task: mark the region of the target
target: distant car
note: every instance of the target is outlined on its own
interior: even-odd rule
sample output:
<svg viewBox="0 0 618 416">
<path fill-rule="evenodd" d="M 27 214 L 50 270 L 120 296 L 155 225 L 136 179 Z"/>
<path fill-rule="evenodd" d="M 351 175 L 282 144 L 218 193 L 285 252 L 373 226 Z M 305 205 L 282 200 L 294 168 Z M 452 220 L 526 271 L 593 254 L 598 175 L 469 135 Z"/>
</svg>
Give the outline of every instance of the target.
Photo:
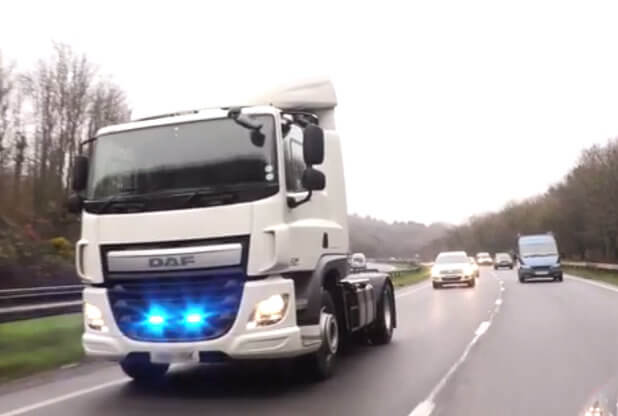
<svg viewBox="0 0 618 416">
<path fill-rule="evenodd" d="M 474 287 L 476 283 L 476 279 L 473 268 L 467 255 L 464 251 L 455 251 L 451 252 L 443 252 L 438 255 L 431 270 L 431 276 L 433 288 L 437 289 L 441 287 L 445 284 L 454 283 L 466 283 L 469 287 Z"/>
<path fill-rule="evenodd" d="M 480 265 L 493 265 L 493 260 L 489 253 L 485 252 L 481 252 L 476 255 L 477 264 Z"/>
<path fill-rule="evenodd" d="M 469 258 L 475 277 L 478 278 L 480 277 L 480 269 L 474 258 L 475 257 L 470 256 Z"/>
<path fill-rule="evenodd" d="M 530 278 L 552 278 L 553 280 L 561 282 L 563 279 L 563 274 L 561 268 L 559 252 L 556 241 L 552 233 L 546 234 L 520 236 L 518 240 L 518 252 L 519 267 L 518 271 L 519 281 L 523 283 Z"/>
<path fill-rule="evenodd" d="M 507 253 L 497 253 L 495 256 L 494 269 L 497 270 L 503 267 L 507 267 L 512 270 L 514 266 L 514 262 L 512 257 Z"/>
</svg>

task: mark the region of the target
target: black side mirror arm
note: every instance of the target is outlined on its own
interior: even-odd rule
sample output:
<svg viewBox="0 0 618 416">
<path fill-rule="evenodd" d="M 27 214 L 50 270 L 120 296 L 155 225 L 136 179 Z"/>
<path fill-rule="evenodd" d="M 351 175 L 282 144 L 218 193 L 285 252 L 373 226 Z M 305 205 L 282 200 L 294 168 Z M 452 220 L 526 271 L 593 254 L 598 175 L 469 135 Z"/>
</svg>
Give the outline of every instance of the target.
<svg viewBox="0 0 618 416">
<path fill-rule="evenodd" d="M 287 199 L 287 204 L 289 208 L 295 208 L 307 202 L 311 199 L 312 195 L 312 190 L 309 190 L 306 196 L 302 199 L 297 201 L 294 197 L 288 196 Z"/>
</svg>

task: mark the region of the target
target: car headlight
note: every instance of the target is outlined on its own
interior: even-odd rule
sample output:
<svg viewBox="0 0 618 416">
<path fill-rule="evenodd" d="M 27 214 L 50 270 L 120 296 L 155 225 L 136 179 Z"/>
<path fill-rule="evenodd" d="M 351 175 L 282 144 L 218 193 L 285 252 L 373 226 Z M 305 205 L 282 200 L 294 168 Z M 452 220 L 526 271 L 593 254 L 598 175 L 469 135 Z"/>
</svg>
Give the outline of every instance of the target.
<svg viewBox="0 0 618 416">
<path fill-rule="evenodd" d="M 464 273 L 466 276 L 470 276 L 473 272 L 472 267 L 465 267 L 464 269 Z"/>
<path fill-rule="evenodd" d="M 88 303 L 84 303 L 84 319 L 87 327 L 91 329 L 104 332 L 108 331 L 103 318 L 103 314 L 100 308 L 92 304 Z"/>
<path fill-rule="evenodd" d="M 262 326 L 272 325 L 282 320 L 287 310 L 289 297 L 287 294 L 276 294 L 278 295 L 273 295 L 268 298 L 257 303 L 247 324 L 247 328 L 250 329 Z"/>
<path fill-rule="evenodd" d="M 434 277 L 439 277 L 439 270 L 436 268 L 432 268 L 431 271 L 431 276 Z"/>
<path fill-rule="evenodd" d="M 529 270 L 531 269 L 531 267 L 525 264 L 520 262 L 520 269 Z"/>
</svg>

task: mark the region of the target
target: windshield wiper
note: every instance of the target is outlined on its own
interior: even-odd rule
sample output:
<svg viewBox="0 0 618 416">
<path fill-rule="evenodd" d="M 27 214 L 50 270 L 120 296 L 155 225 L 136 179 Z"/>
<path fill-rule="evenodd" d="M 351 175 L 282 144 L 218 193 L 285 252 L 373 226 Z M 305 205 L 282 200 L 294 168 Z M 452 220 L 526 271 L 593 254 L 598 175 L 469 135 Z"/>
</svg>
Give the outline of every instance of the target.
<svg viewBox="0 0 618 416">
<path fill-rule="evenodd" d="M 145 205 L 145 199 L 140 197 L 117 194 L 110 197 L 101 202 L 101 204 L 97 210 L 97 213 L 100 214 L 106 212 L 109 208 L 113 206 L 117 206 L 121 204 L 125 206 L 125 208 L 131 208 L 136 207 L 138 211 L 144 209 Z"/>
<path fill-rule="evenodd" d="M 263 124 L 255 120 L 250 116 L 242 113 L 240 108 L 231 108 L 228 112 L 227 116 L 233 120 L 239 125 L 251 131 L 250 135 L 252 144 L 258 147 L 263 147 L 265 140 L 265 135 L 261 131 Z"/>
<path fill-rule="evenodd" d="M 221 205 L 227 203 L 236 199 L 237 194 L 228 192 L 226 193 L 202 190 L 197 190 L 187 195 L 189 196 L 181 203 L 182 208 L 183 207 L 191 206 L 193 202 L 199 199 L 200 205 Z"/>
</svg>

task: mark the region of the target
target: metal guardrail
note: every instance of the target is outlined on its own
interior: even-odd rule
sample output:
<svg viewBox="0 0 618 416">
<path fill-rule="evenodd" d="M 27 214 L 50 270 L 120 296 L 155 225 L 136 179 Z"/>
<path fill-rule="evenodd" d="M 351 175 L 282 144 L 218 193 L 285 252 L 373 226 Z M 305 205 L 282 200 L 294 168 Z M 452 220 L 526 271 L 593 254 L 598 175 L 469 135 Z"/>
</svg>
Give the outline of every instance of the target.
<svg viewBox="0 0 618 416">
<path fill-rule="evenodd" d="M 0 290 L 0 322 L 6 322 L 76 312 L 80 311 L 82 307 L 81 293 L 84 286 L 78 285 L 66 285 L 60 286 Z"/>
<path fill-rule="evenodd" d="M 565 266 L 588 268 L 603 270 L 618 270 L 618 264 L 603 263 L 587 262 L 580 262 L 562 261 L 561 264 Z"/>
<path fill-rule="evenodd" d="M 419 271 L 421 267 L 420 266 L 416 266 L 412 268 L 401 269 L 397 269 L 389 272 L 387 273 L 392 277 L 398 277 L 405 274 L 413 272 Z"/>
</svg>

